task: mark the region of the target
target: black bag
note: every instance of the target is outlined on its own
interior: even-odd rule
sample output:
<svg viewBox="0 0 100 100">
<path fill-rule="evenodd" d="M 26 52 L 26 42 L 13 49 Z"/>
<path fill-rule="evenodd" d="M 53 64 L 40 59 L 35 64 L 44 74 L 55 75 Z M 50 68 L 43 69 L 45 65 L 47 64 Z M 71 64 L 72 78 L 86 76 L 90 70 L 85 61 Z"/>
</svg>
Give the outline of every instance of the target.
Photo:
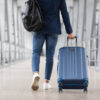
<svg viewBox="0 0 100 100">
<path fill-rule="evenodd" d="M 29 0 L 26 2 L 24 3 L 27 5 L 26 8 L 28 10 L 23 13 L 22 14 L 22 18 L 23 24 L 26 30 L 30 32 L 34 31 L 35 32 L 41 30 L 43 26 L 43 18 L 40 6 L 39 5 L 37 0 Z"/>
</svg>

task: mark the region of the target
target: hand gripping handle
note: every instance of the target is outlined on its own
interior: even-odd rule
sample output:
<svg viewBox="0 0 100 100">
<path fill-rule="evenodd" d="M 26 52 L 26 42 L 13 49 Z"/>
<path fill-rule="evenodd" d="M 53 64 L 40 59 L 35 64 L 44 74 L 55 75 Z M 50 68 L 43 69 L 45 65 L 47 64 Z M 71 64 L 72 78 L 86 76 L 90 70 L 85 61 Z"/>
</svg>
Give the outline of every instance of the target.
<svg viewBox="0 0 100 100">
<path fill-rule="evenodd" d="M 76 47 L 77 45 L 77 41 L 78 37 L 76 36 L 74 36 L 74 39 L 76 39 Z M 68 47 L 69 38 L 68 36 L 67 39 L 67 45 Z"/>
</svg>

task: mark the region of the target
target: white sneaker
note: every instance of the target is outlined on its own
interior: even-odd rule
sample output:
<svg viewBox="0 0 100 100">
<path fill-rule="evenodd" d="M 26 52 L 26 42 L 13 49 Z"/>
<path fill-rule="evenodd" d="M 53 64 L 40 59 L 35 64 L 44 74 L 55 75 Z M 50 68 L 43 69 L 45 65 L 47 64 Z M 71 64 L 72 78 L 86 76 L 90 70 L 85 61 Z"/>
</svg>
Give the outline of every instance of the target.
<svg viewBox="0 0 100 100">
<path fill-rule="evenodd" d="M 37 74 L 36 72 L 33 76 L 31 87 L 33 90 L 37 90 L 39 87 L 38 83 L 40 79 L 38 72 Z"/>
<path fill-rule="evenodd" d="M 43 85 L 43 89 L 46 90 L 50 89 L 51 87 L 52 86 L 48 83 L 44 83 Z"/>
</svg>

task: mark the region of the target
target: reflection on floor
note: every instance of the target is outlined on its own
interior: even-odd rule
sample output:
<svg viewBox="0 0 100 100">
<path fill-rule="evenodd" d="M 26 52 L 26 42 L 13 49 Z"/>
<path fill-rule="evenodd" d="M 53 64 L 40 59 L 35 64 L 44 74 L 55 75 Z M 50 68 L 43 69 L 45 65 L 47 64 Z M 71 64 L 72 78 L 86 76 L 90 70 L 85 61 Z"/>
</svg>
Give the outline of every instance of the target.
<svg viewBox="0 0 100 100">
<path fill-rule="evenodd" d="M 94 69 L 89 69 L 89 83 L 88 94 L 82 92 L 84 91 L 80 90 L 64 90 L 62 94 L 61 92 L 59 95 L 57 84 L 57 71 L 56 73 L 57 65 L 57 60 L 55 59 L 54 67 L 51 81 L 52 89 L 45 91 L 42 88 L 43 83 L 44 79 L 44 72 L 45 64 L 45 60 L 42 56 L 41 60 L 40 69 L 40 74 L 41 78 L 40 83 L 40 87 L 38 91 L 36 92 L 32 91 L 32 89 L 30 87 L 32 75 L 31 66 L 31 60 L 29 60 L 14 64 L 9 67 L 2 69 L 0 69 L 0 100 L 100 100 L 100 72 L 95 72 Z"/>
</svg>

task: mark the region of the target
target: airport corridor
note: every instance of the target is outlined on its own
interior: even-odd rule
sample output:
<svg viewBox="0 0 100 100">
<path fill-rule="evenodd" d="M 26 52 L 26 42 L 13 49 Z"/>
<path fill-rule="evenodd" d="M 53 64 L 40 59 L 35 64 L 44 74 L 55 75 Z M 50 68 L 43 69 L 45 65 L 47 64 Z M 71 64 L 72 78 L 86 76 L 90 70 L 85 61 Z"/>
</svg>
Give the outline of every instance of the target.
<svg viewBox="0 0 100 100">
<path fill-rule="evenodd" d="M 78 37 L 77 42 L 77 46 L 74 40 L 73 40 L 68 43 L 67 39 L 68 34 L 67 34 L 63 20 L 61 16 L 61 13 L 59 13 L 61 22 L 60 21 L 61 27 L 61 32 L 62 34 L 58 36 L 58 40 L 55 52 L 54 61 L 53 72 L 52 77 L 50 83 L 52 87 L 51 89 L 47 90 L 43 90 L 44 76 L 45 72 L 45 62 L 46 48 L 45 50 L 46 45 L 44 44 L 42 51 L 41 57 L 40 70 L 40 80 L 39 85 L 40 87 L 38 91 L 33 91 L 31 88 L 31 83 L 33 74 L 32 73 L 32 66 L 31 61 L 32 63 L 33 43 L 33 36 L 34 32 L 30 32 L 26 31 L 23 25 L 22 20 L 22 15 L 25 3 L 26 0 L 0 0 L 0 100 L 100 100 L 100 0 L 65 0 L 67 6 L 74 35 Z M 60 94 L 58 90 L 57 77 L 57 67 L 58 61 L 59 49 L 63 47 L 67 47 L 67 46 L 77 47 L 82 47 L 86 49 L 86 55 L 88 66 L 89 85 L 87 94 L 82 91 L 84 90 L 63 90 L 62 94 L 61 92 Z M 56 24 L 54 27 L 56 28 Z"/>
</svg>

